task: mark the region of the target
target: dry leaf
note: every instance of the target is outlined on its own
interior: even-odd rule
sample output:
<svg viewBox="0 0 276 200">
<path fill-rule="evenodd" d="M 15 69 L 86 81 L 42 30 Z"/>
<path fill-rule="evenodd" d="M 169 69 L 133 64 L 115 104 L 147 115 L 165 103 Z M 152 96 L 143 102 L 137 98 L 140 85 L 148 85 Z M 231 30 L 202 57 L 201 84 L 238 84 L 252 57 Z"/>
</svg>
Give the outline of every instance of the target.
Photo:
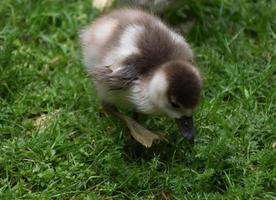
<svg viewBox="0 0 276 200">
<path fill-rule="evenodd" d="M 272 147 L 273 148 L 275 149 L 276 147 L 276 142 L 273 142 Z"/>
<path fill-rule="evenodd" d="M 165 200 L 169 200 L 169 193 L 167 192 L 161 192 L 162 198 Z"/>
<path fill-rule="evenodd" d="M 33 126 L 37 127 L 42 126 L 46 123 L 48 122 L 46 121 L 50 119 L 48 118 L 47 114 L 43 114 L 35 118 L 33 122 Z"/>
<path fill-rule="evenodd" d="M 104 10 L 106 8 L 110 7 L 112 5 L 113 1 L 114 0 L 92 0 L 92 6 L 100 10 Z"/>
<path fill-rule="evenodd" d="M 45 114 L 45 113 L 42 114 L 33 119 L 33 126 L 36 127 L 44 128 L 48 126 L 52 121 L 54 116 L 56 116 L 57 112 L 58 114 L 60 110 L 59 109 L 57 110 L 53 111 L 55 112 Z"/>
</svg>

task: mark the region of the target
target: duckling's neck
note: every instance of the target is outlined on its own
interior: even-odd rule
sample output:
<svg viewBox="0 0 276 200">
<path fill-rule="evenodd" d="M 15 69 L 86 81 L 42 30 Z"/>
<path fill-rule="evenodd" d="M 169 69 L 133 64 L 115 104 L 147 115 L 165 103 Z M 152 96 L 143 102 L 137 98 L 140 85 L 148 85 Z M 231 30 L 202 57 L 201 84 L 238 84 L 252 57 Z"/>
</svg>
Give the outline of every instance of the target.
<svg viewBox="0 0 276 200">
<path fill-rule="evenodd" d="M 156 73 L 151 79 L 143 80 L 136 80 L 135 82 L 131 88 L 130 94 L 130 100 L 138 111 L 146 114 L 150 114 L 159 115 L 163 113 L 162 108 L 165 102 L 166 97 L 164 96 L 166 92 L 167 88 L 167 82 L 165 77 L 166 76 L 161 73 Z"/>
<path fill-rule="evenodd" d="M 130 89 L 129 96 L 129 100 L 133 105 L 135 109 L 139 112 L 147 114 L 151 114 L 155 113 L 154 105 L 151 99 L 150 94 L 150 90 L 148 81 L 136 80 L 132 87 Z"/>
</svg>

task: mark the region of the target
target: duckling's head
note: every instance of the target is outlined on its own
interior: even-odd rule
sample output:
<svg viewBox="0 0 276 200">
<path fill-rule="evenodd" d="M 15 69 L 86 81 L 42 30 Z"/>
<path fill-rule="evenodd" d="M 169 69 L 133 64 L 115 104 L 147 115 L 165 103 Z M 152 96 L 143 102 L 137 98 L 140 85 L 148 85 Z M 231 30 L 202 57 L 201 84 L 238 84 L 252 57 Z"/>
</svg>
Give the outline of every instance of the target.
<svg viewBox="0 0 276 200">
<path fill-rule="evenodd" d="M 149 92 L 151 101 L 156 109 L 160 112 L 172 118 L 176 119 L 182 133 L 185 138 L 192 142 L 194 138 L 195 131 L 193 125 L 192 115 L 197 106 L 198 105 L 202 88 L 202 80 L 199 72 L 196 67 L 192 64 L 188 62 L 178 61 L 171 61 L 162 65 L 154 74 L 150 82 L 149 88 Z"/>
</svg>

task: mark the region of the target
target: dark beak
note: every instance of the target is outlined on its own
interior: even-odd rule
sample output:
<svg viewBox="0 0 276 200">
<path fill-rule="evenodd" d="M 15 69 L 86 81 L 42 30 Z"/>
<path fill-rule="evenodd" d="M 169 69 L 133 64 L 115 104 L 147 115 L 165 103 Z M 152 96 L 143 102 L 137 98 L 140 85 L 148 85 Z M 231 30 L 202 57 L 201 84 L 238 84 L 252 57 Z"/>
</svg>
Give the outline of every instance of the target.
<svg viewBox="0 0 276 200">
<path fill-rule="evenodd" d="M 180 128 L 182 134 L 184 138 L 186 138 L 190 143 L 194 143 L 195 131 L 193 124 L 193 120 L 192 116 L 190 117 L 186 117 L 184 116 L 182 117 L 178 119 L 177 118 L 177 123 Z"/>
</svg>

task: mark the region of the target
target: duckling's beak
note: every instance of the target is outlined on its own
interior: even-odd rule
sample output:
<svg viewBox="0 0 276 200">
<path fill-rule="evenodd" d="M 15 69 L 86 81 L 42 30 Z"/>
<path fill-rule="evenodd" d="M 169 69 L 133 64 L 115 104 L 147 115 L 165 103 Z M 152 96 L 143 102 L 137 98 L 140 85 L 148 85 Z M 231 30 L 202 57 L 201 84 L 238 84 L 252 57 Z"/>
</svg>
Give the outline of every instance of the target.
<svg viewBox="0 0 276 200">
<path fill-rule="evenodd" d="M 184 116 L 182 117 L 178 119 L 177 118 L 177 123 L 180 128 L 181 132 L 185 139 L 186 138 L 190 143 L 194 143 L 195 131 L 195 129 L 193 125 L 193 120 L 192 116 L 190 117 L 186 117 Z"/>
</svg>

